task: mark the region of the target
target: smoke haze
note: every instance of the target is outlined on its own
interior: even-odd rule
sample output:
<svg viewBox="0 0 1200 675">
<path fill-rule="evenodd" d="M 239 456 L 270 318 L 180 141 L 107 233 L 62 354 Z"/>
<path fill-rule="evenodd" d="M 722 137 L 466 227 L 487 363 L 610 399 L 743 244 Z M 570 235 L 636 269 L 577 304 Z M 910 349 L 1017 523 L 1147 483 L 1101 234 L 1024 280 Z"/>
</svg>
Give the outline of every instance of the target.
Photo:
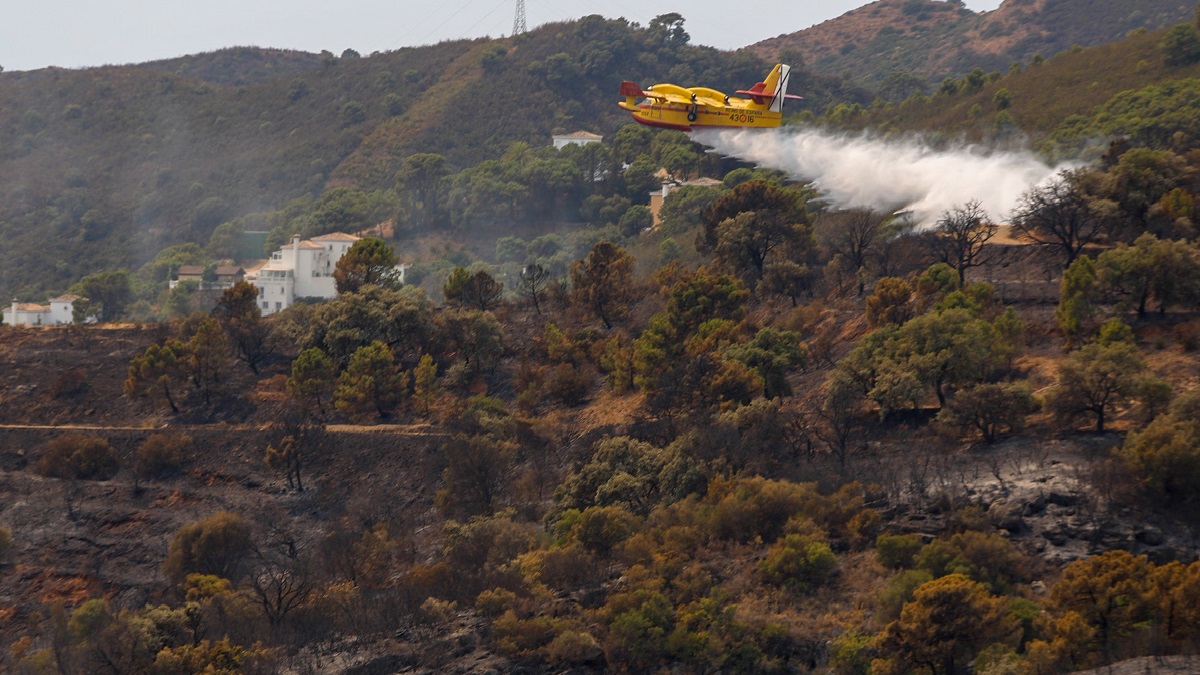
<svg viewBox="0 0 1200 675">
<path fill-rule="evenodd" d="M 718 153 L 756 163 L 760 166 L 784 171 L 794 179 L 812 181 L 825 199 L 838 208 L 868 208 L 884 211 L 910 211 L 916 223 L 930 226 L 946 211 L 975 199 L 995 222 L 1006 222 L 1023 192 L 1050 179 L 1065 167 L 1050 167 L 1030 152 L 989 151 L 974 146 L 950 150 L 935 150 L 917 140 L 886 141 L 865 136 L 836 135 L 816 130 L 777 129 L 731 131 L 697 130 L 692 139 L 715 149 Z"/>
</svg>

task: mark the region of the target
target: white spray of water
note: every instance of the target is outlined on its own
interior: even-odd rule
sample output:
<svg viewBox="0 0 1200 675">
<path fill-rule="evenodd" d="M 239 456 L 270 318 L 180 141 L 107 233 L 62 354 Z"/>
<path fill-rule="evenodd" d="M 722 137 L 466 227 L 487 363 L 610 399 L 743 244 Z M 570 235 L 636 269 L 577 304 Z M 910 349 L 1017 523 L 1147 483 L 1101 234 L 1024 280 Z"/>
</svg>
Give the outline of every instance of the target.
<svg viewBox="0 0 1200 675">
<path fill-rule="evenodd" d="M 803 130 L 782 129 L 776 130 L 697 130 L 692 138 L 724 155 L 737 157 L 767 167 L 784 171 L 793 178 L 813 182 L 826 200 L 839 207 L 911 212 L 915 223 L 930 226 L 948 210 L 976 199 L 991 218 L 1005 222 L 1024 192 L 1053 178 L 1063 167 L 1050 167 L 1028 151 L 990 151 L 973 146 L 949 150 L 935 150 L 915 139 L 897 141 L 861 136 L 836 135 L 810 129 Z"/>
</svg>

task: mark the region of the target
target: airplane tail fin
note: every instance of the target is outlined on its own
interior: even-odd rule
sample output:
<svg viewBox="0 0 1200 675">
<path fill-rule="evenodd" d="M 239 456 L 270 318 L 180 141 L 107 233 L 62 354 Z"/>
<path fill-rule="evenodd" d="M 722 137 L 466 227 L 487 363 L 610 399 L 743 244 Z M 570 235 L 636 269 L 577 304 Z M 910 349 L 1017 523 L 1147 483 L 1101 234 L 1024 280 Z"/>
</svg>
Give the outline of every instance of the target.
<svg viewBox="0 0 1200 675">
<path fill-rule="evenodd" d="M 625 106 L 632 108 L 639 97 L 643 96 L 643 92 L 640 86 L 633 82 L 629 81 L 623 81 L 620 90 L 621 95 L 626 97 Z"/>
<path fill-rule="evenodd" d="M 764 91 L 772 91 L 772 97 L 768 109 L 770 112 L 782 112 L 784 100 L 787 97 L 786 92 L 790 75 L 790 66 L 780 63 L 775 66 L 764 82 Z"/>
<path fill-rule="evenodd" d="M 765 80 L 757 83 L 750 90 L 738 90 L 736 93 L 750 97 L 758 105 L 767 104 L 769 112 L 782 113 L 784 101 L 788 99 L 800 99 L 800 96 L 788 95 L 786 91 L 791 70 L 790 66 L 780 63 L 775 66 Z"/>
</svg>

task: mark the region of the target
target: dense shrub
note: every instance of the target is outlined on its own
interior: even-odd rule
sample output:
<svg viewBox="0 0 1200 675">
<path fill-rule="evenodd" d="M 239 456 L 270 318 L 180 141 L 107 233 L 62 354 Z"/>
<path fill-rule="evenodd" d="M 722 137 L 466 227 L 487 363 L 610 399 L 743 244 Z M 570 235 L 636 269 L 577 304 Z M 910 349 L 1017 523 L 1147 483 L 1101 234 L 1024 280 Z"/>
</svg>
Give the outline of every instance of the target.
<svg viewBox="0 0 1200 675">
<path fill-rule="evenodd" d="M 550 663 L 561 664 L 578 664 L 596 661 L 603 654 L 599 643 L 594 636 L 585 631 L 577 631 L 568 629 L 558 634 L 544 649 L 545 654 Z"/>
<path fill-rule="evenodd" d="M 785 525 L 793 516 L 801 512 L 806 501 L 816 496 L 814 486 L 807 484 L 796 484 L 759 478 L 737 481 L 723 481 L 712 484 L 706 501 L 715 501 L 710 524 L 712 534 L 723 539 L 730 539 L 746 542 L 761 536 L 763 541 L 772 542 L 782 534 Z"/>
<path fill-rule="evenodd" d="M 476 597 L 475 609 L 482 615 L 489 618 L 496 618 L 513 608 L 516 602 L 516 596 L 513 592 L 503 588 L 496 588 L 483 591 Z"/>
<path fill-rule="evenodd" d="M 593 375 L 587 368 L 568 363 L 561 363 L 551 371 L 550 378 L 544 393 L 570 406 L 579 405 L 585 401 L 592 383 Z"/>
<path fill-rule="evenodd" d="M 184 450 L 191 444 L 191 438 L 183 435 L 173 434 L 154 434 L 147 437 L 137 450 L 133 469 L 135 477 L 138 481 L 162 478 L 178 472 L 182 466 Z"/>
<path fill-rule="evenodd" d="M 1143 431 L 1130 433 L 1119 453 L 1128 467 L 1135 472 L 1149 491 L 1155 495 L 1175 503 L 1190 501 L 1200 496 L 1200 423 L 1191 419 L 1176 419 L 1170 415 L 1160 415 Z"/>
<path fill-rule="evenodd" d="M 549 643 L 554 637 L 554 621 L 548 616 L 534 616 L 527 618 L 519 618 L 513 610 L 508 610 L 495 620 L 492 625 L 493 636 L 502 652 L 517 655 L 535 650 Z"/>
<path fill-rule="evenodd" d="M 1026 383 L 983 383 L 969 386 L 957 392 L 938 416 L 938 421 L 948 426 L 962 430 L 973 429 L 979 431 L 986 443 L 994 443 L 1002 432 L 1014 433 L 1023 430 L 1027 416 L 1038 410 L 1040 403 L 1033 395 L 1031 387 Z"/>
<path fill-rule="evenodd" d="M 914 591 L 912 600 L 905 604 L 898 619 L 887 625 L 876 643 L 886 658 L 872 663 L 872 672 L 881 674 L 923 672 L 929 663 L 937 666 L 930 671 L 938 673 L 970 673 L 969 665 L 983 649 L 997 643 L 1014 648 L 1019 639 L 1018 620 L 1009 613 L 1006 599 L 989 594 L 983 585 L 962 575 L 954 574 L 923 584 Z"/>
<path fill-rule="evenodd" d="M 826 582 L 837 569 L 837 557 L 826 543 L 800 534 L 789 534 L 770 548 L 764 559 L 759 562 L 758 568 L 768 582 L 785 587 L 800 593 L 807 593 Z"/>
<path fill-rule="evenodd" d="M 609 632 L 605 640 L 604 650 L 610 664 L 618 664 L 636 672 L 648 672 L 654 670 L 650 667 L 668 654 L 665 637 L 674 629 L 675 617 L 671 601 L 659 591 L 640 589 L 636 591 L 615 595 L 604 609 L 612 616 L 609 625 Z"/>
<path fill-rule="evenodd" d="M 935 578 L 953 574 L 961 574 L 984 585 L 987 590 L 994 593 L 1006 593 L 1011 591 L 1014 584 L 1024 580 L 1028 574 L 1026 558 L 1009 541 L 995 534 L 975 531 L 966 531 L 944 539 L 938 539 L 925 546 L 916 557 L 916 568 L 928 571 Z"/>
<path fill-rule="evenodd" d="M 578 542 L 587 549 L 601 555 L 606 555 L 615 547 L 637 530 L 639 518 L 618 506 L 604 506 L 602 507 L 590 507 L 582 512 L 571 532 Z"/>
<path fill-rule="evenodd" d="M 518 587 L 521 582 L 519 570 L 511 562 L 519 556 L 535 548 L 539 539 L 537 526 L 529 523 L 513 521 L 510 512 L 490 517 L 477 517 L 464 524 L 449 520 L 444 527 L 445 536 L 443 552 L 444 562 L 422 573 L 430 583 L 432 592 L 440 597 L 468 602 L 475 598 L 485 589 Z M 445 570 L 433 569 L 444 566 Z"/>
<path fill-rule="evenodd" d="M 119 462 L 116 452 L 104 438 L 76 435 L 65 435 L 47 442 L 43 447 L 43 452 L 37 466 L 38 473 L 48 477 L 68 479 L 107 480 L 117 473 Z"/>
<path fill-rule="evenodd" d="M 165 648 L 157 655 L 154 665 L 154 672 L 267 672 L 272 669 L 271 664 L 273 657 L 272 651 L 258 643 L 248 648 L 234 643 L 226 638 L 213 642 L 205 639 L 193 644 L 187 644 L 172 648 Z"/>
<path fill-rule="evenodd" d="M 558 591 L 566 591 L 596 583 L 600 572 L 596 557 L 579 546 L 570 546 L 563 548 L 540 549 L 529 552 L 519 557 L 519 562 L 525 582 L 529 585 L 539 583 Z"/>
<path fill-rule="evenodd" d="M 80 369 L 76 368 L 64 371 L 58 374 L 51 383 L 50 388 L 51 395 L 55 398 L 66 398 L 80 394 L 84 392 L 88 389 L 88 383 L 86 374 Z"/>
<path fill-rule="evenodd" d="M 648 514 L 659 503 L 672 503 L 704 488 L 704 477 L 690 457 L 674 445 L 664 449 L 631 438 L 618 436 L 605 439 L 596 443 L 591 460 L 577 471 L 568 476 L 555 491 L 556 500 L 562 508 L 583 510 L 591 506 L 619 505 L 638 515 Z"/>
<path fill-rule="evenodd" d="M 831 642 L 829 647 L 830 655 L 829 662 L 830 670 L 836 675 L 867 675 L 870 671 L 871 661 L 875 654 L 873 636 L 853 631 L 849 631 L 839 636 Z"/>
<path fill-rule="evenodd" d="M 927 571 L 922 569 L 904 570 L 892 577 L 883 591 L 877 598 L 880 619 L 893 620 L 899 617 L 903 606 L 911 600 L 916 589 L 926 583 L 933 580 L 933 576 Z"/>
<path fill-rule="evenodd" d="M 882 534 L 876 539 L 876 554 L 879 561 L 883 566 L 894 569 L 912 568 L 915 557 L 922 547 L 922 543 L 917 535 L 913 534 L 894 535 Z"/>
<path fill-rule="evenodd" d="M 164 567 L 167 576 L 175 583 L 182 583 L 190 573 L 209 574 L 236 581 L 252 548 L 250 527 L 241 516 L 228 512 L 220 512 L 203 520 L 184 526 L 177 531 L 170 543 Z"/>
<path fill-rule="evenodd" d="M 1179 67 L 1189 65 L 1200 61 L 1200 36 L 1194 26 L 1187 24 L 1179 24 L 1169 29 L 1159 44 L 1165 63 L 1169 66 Z"/>
</svg>

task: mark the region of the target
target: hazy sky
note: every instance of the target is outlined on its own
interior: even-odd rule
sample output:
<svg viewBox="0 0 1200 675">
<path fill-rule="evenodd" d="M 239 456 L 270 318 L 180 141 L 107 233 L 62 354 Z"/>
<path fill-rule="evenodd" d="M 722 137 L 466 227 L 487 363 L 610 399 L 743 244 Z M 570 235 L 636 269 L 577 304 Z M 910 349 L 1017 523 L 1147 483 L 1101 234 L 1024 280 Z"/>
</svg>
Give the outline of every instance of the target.
<svg viewBox="0 0 1200 675">
<path fill-rule="evenodd" d="M 0 22 L 0 63 L 7 71 L 36 69 L 49 66 L 80 67 L 143 62 L 235 46 L 278 47 L 314 52 L 326 49 L 338 54 L 350 47 L 363 54 L 462 38 L 509 35 L 513 27 L 516 0 L 135 0 L 14 0 L 5 7 Z M 528 27 L 595 14 L 613 18 L 621 16 L 644 25 L 655 16 L 671 11 L 683 15 L 693 43 L 732 49 L 811 26 L 866 4 L 868 0 L 635 0 L 525 0 Z M 967 0 L 966 5 L 977 12 L 994 10 L 1001 0 Z"/>
</svg>

